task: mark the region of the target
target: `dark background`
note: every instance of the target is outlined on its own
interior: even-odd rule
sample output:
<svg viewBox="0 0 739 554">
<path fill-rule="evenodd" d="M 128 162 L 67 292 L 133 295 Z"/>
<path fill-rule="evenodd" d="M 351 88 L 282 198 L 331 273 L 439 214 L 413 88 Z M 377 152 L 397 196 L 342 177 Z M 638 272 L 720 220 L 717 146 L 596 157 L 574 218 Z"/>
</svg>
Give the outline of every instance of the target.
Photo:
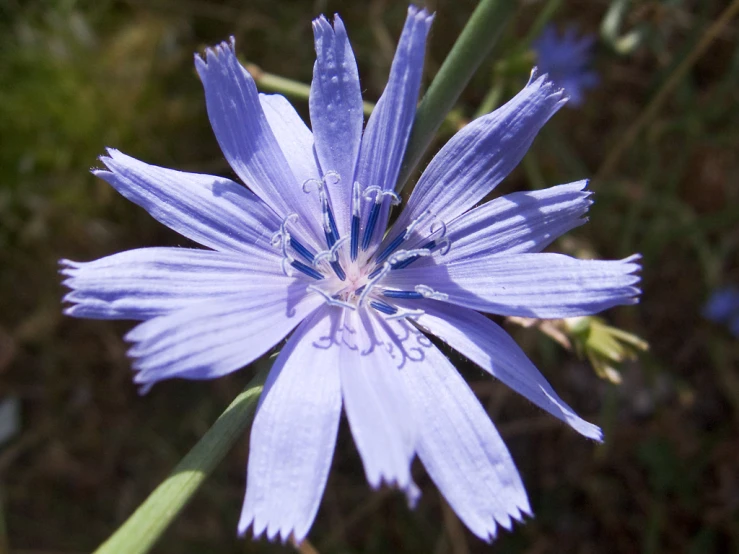
<svg viewBox="0 0 739 554">
<path fill-rule="evenodd" d="M 544 129 L 523 164 L 497 189 L 500 194 L 598 175 L 606 156 L 621 144 L 626 151 L 610 174 L 595 181 L 591 221 L 554 245 L 558 251 L 616 259 L 639 251 L 645 256 L 641 305 L 608 311 L 608 322 L 648 339 L 651 351 L 623 367 L 620 387 L 597 378 L 591 366 L 535 330 L 507 326 L 559 392 L 582 416 L 605 427 L 607 440 L 602 446 L 587 441 L 450 352 L 473 386 L 509 445 L 527 487 L 536 517 L 488 546 L 458 527 L 420 466 L 415 469 L 424 496 L 414 512 L 397 492 L 369 490 L 347 427 L 343 422 L 331 476 L 310 540 L 320 552 L 672 553 L 739 552 L 739 340 L 699 316 L 702 304 L 716 286 L 739 281 L 739 109 L 739 23 L 728 23 L 634 141 L 625 134 L 729 4 L 717 1 L 642 1 L 627 3 L 621 33 L 640 32 L 639 46 L 625 53 L 608 33 L 598 35 L 596 66 L 602 80 L 580 109 L 562 109 Z M 0 1 L 0 398 L 19 402 L 21 418 L 19 433 L 0 447 L 0 512 L 13 553 L 48 554 L 89 552 L 115 530 L 200 437 L 254 373 L 250 368 L 213 382 L 166 381 L 144 397 L 137 396 L 121 336 L 130 324 L 63 318 L 57 259 L 89 260 L 129 248 L 184 242 L 88 173 L 108 145 L 154 164 L 186 170 L 231 175 L 209 127 L 201 87 L 192 65 L 192 54 L 234 34 L 240 56 L 272 73 L 309 83 L 314 57 L 310 20 L 320 13 L 341 12 L 356 51 L 365 98 L 374 102 L 382 91 L 408 3 L 377 0 L 367 2 L 247 0 Z M 154 549 L 162 553 L 289 551 L 291 547 L 236 539 L 236 526 L 243 496 L 248 439 L 245 435 Z M 493 66 L 512 57 L 546 1 L 519 1 L 515 20 L 460 100 L 456 116 L 470 119 L 493 83 L 503 79 L 505 100 L 525 83 L 527 68 Z M 426 65 L 428 84 L 475 6 L 473 1 L 436 0 L 427 3 L 436 13 Z M 596 34 L 612 2 L 604 0 L 563 1 L 553 21 Z M 432 152 L 450 136 L 454 126 L 446 126 Z M 307 102 L 293 101 L 305 116 Z"/>
</svg>

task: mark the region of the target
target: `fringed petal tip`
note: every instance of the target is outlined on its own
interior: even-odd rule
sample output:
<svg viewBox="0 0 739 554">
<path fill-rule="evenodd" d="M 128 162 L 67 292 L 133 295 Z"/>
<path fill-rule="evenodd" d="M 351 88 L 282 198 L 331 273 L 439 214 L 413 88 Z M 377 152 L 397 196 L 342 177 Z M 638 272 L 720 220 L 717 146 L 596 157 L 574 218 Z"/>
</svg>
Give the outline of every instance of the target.
<svg viewBox="0 0 739 554">
<path fill-rule="evenodd" d="M 162 380 L 147 374 L 136 367 L 131 367 L 134 373 L 133 382 L 137 387 L 137 393 L 141 396 L 148 394 L 155 384 Z"/>
<path fill-rule="evenodd" d="M 587 200 L 585 205 L 589 208 L 593 204 L 594 200 L 594 191 L 589 188 L 590 184 L 590 179 L 584 179 L 577 181 L 560 186 L 565 187 L 572 187 L 571 190 L 576 193 L 578 193 Z"/>
<path fill-rule="evenodd" d="M 198 53 L 194 53 L 194 60 L 198 74 L 202 77 L 203 73 L 210 70 L 211 63 L 219 64 L 224 62 L 223 57 L 235 57 L 235 36 L 230 36 L 228 41 L 223 41 L 216 45 L 205 49 L 205 58 Z"/>
<path fill-rule="evenodd" d="M 58 261 L 59 267 L 59 273 L 66 276 L 72 276 L 75 272 L 75 270 L 79 269 L 85 265 L 85 262 L 76 262 L 72 260 L 66 259 L 61 259 Z M 62 283 L 66 285 L 66 281 Z"/>
<path fill-rule="evenodd" d="M 333 29 L 331 25 L 325 15 L 321 14 L 316 18 L 312 20 L 312 27 L 315 39 L 315 40 L 319 40 L 321 33 L 323 27 L 324 32 L 329 29 Z M 341 21 L 337 13 L 334 16 L 334 21 Z"/>
<path fill-rule="evenodd" d="M 604 436 L 601 428 L 580 418 L 573 414 L 574 417 L 568 418 L 565 421 L 576 431 L 583 436 L 597 443 L 604 443 Z"/>
<path fill-rule="evenodd" d="M 641 255 L 635 254 L 621 261 L 624 265 L 624 274 L 627 278 L 624 283 L 626 286 L 623 290 L 624 299 L 621 305 L 634 305 L 639 303 L 642 292 L 642 289 L 636 285 L 641 282 L 641 277 L 640 273 L 642 269 L 641 264 L 635 262 L 641 259 Z"/>
<path fill-rule="evenodd" d="M 548 73 L 540 74 L 538 67 L 534 66 L 531 71 L 529 80 L 527 83 L 525 88 L 533 87 L 538 90 L 544 90 L 547 95 L 551 97 L 558 97 L 558 102 L 557 100 L 555 111 L 565 105 L 571 99 L 565 89 L 555 83 L 550 77 Z"/>
<path fill-rule="evenodd" d="M 369 482 L 370 487 L 376 491 L 383 487 L 398 491 L 404 494 L 410 509 L 414 509 L 416 506 L 421 496 L 421 491 L 414 481 L 411 479 L 406 483 L 400 483 L 397 478 L 380 475 L 379 479 L 374 480 L 374 482 Z"/>
<path fill-rule="evenodd" d="M 320 15 L 312 21 L 312 27 L 314 34 L 314 38 L 320 41 L 321 33 L 329 31 L 335 33 L 346 35 L 346 30 L 343 21 L 338 13 L 334 13 L 332 22 L 323 14 Z"/>
<path fill-rule="evenodd" d="M 75 305 L 71 305 L 73 306 L 68 306 L 64 307 L 62 311 L 63 315 L 70 317 L 86 318 L 86 314 L 79 314 L 79 306 Z M 64 297 L 63 302 L 69 302 L 68 295 Z"/>
<path fill-rule="evenodd" d="M 429 25 L 432 23 L 435 17 L 435 13 L 427 11 L 424 6 L 420 8 L 416 6 L 411 4 L 408 8 L 407 13 L 407 18 L 413 18 L 426 24 Z"/>
<path fill-rule="evenodd" d="M 528 498 L 524 498 L 519 505 L 514 506 L 507 519 L 497 519 L 492 515 L 487 521 L 484 530 L 479 529 L 472 532 L 479 538 L 489 544 L 496 540 L 498 536 L 498 532 L 501 528 L 508 532 L 512 532 L 516 523 L 521 524 L 525 524 L 527 518 L 535 517 L 529 503 Z"/>
<path fill-rule="evenodd" d="M 252 532 L 252 539 L 256 540 L 264 538 L 272 542 L 279 538 L 280 541 L 284 546 L 289 540 L 298 546 L 307 537 L 308 529 L 302 530 L 298 532 L 291 526 L 285 528 L 269 525 L 266 521 L 258 522 L 252 513 L 247 517 L 242 516 L 237 528 L 237 533 L 240 538 L 245 538 L 250 528 Z"/>
<path fill-rule="evenodd" d="M 632 277 L 628 283 L 629 285 L 635 285 L 641 281 L 641 277 L 640 273 L 642 269 L 641 263 L 639 263 L 642 258 L 641 254 L 636 253 L 622 260 L 620 260 L 624 267 L 625 274 L 629 275 Z M 640 288 L 634 286 L 630 286 L 630 291 L 632 296 L 632 300 L 631 304 L 635 304 L 639 302 L 639 297 L 642 292 Z"/>
<path fill-rule="evenodd" d="M 124 163 L 134 160 L 131 157 L 124 154 L 120 151 L 111 147 L 106 147 L 107 156 L 106 154 L 98 156 L 98 160 L 103 164 L 104 168 L 96 167 L 92 167 L 90 170 L 93 175 L 107 181 L 116 173 L 116 162 L 120 163 Z"/>
</svg>

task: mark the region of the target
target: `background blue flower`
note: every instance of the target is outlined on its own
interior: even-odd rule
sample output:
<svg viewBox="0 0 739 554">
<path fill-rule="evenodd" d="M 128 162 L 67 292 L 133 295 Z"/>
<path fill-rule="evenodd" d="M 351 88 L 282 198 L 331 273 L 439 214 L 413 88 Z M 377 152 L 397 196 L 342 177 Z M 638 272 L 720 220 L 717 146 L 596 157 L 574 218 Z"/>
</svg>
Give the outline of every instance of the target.
<svg viewBox="0 0 739 554">
<path fill-rule="evenodd" d="M 739 288 L 732 286 L 725 286 L 717 289 L 713 292 L 704 306 L 703 313 L 704 317 L 714 322 L 726 325 L 733 335 L 739 337 Z"/>
<path fill-rule="evenodd" d="M 578 36 L 576 29 L 572 26 L 567 27 L 561 35 L 553 24 L 548 24 L 533 44 L 538 66 L 543 73 L 547 73 L 556 84 L 564 89 L 569 97 L 568 107 L 577 107 L 581 105 L 584 99 L 585 92 L 598 84 L 599 80 L 598 76 L 592 68 L 593 48 L 595 41 L 595 36 L 591 35 Z"/>
</svg>

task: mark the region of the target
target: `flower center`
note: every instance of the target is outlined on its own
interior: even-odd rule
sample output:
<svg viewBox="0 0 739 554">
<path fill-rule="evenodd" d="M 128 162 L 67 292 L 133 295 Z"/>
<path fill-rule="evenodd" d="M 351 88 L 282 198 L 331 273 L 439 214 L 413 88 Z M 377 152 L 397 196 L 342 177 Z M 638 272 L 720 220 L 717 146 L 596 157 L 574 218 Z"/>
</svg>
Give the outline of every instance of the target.
<svg viewBox="0 0 739 554">
<path fill-rule="evenodd" d="M 407 267 L 420 258 L 430 256 L 437 251 L 442 255 L 448 252 L 450 243 L 446 235 L 446 225 L 428 212 L 417 218 L 391 240 L 376 240 L 382 208 L 389 209 L 384 200 L 389 196 L 393 205 L 401 201 L 395 193 L 375 186 L 361 190 L 361 185 L 355 182 L 353 186 L 350 236 L 340 236 L 326 188 L 329 177 L 337 184 L 340 178 L 336 172 L 328 172 L 321 181 L 311 179 L 303 183 L 303 192 L 318 192 L 321 208 L 321 224 L 327 249 L 314 253 L 289 232 L 288 227 L 298 218 L 297 214 L 288 215 L 272 238 L 272 244 L 282 252 L 282 271 L 289 276 L 301 274 L 311 279 L 308 289 L 323 296 L 328 304 L 353 310 L 371 308 L 385 316 L 396 318 L 421 315 L 422 311 L 402 308 L 393 300 L 445 299 L 446 295 L 421 284 L 415 286 L 413 290 L 399 290 L 383 286 L 382 282 L 391 271 Z M 428 233 L 419 233 L 418 228 L 425 223 L 429 224 Z M 363 200 L 372 204 L 363 206 Z"/>
</svg>

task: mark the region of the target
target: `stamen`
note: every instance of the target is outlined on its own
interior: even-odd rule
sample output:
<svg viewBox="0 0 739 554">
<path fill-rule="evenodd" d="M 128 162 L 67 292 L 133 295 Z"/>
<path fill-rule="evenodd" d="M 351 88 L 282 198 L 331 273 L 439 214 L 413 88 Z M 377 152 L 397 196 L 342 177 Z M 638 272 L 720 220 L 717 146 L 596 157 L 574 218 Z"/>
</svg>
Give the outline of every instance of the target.
<svg viewBox="0 0 739 554">
<path fill-rule="evenodd" d="M 435 248 L 440 244 L 442 244 L 444 249 L 439 252 L 442 256 L 447 254 L 451 246 L 451 242 L 447 237 L 443 237 L 438 243 L 434 240 L 428 242 L 417 250 L 426 250 L 430 253 L 424 255 L 427 256 L 431 254 L 434 248 Z M 402 269 L 409 266 L 419 258 L 419 256 L 413 256 L 394 265 L 392 269 Z"/>
<path fill-rule="evenodd" d="M 313 285 L 309 285 L 306 289 L 316 292 L 322 296 L 325 300 L 328 305 L 346 308 L 346 309 L 355 310 L 356 308 L 354 305 L 337 299 L 331 296 L 320 288 Z"/>
<path fill-rule="evenodd" d="M 313 264 L 315 256 L 309 249 L 304 246 L 298 241 L 294 237 L 290 236 L 289 243 L 296 252 L 298 254 L 309 262 Z"/>
<path fill-rule="evenodd" d="M 409 318 L 418 317 L 424 315 L 425 311 L 421 309 L 413 309 L 415 310 L 407 309 L 402 309 L 398 311 L 398 313 L 390 316 L 385 319 L 390 320 L 399 320 Z"/>
<path fill-rule="evenodd" d="M 378 300 L 372 300 L 369 304 L 370 306 L 378 311 L 387 315 L 393 315 L 397 313 L 398 309 L 382 301 Z"/>
<path fill-rule="evenodd" d="M 438 238 L 442 238 L 446 236 L 447 231 L 447 227 L 444 221 L 440 219 L 436 219 L 434 223 L 430 226 L 430 235 L 433 235 L 440 231 L 441 233 Z M 440 228 L 438 230 L 434 230 L 434 226 L 438 223 L 440 224 Z"/>
<path fill-rule="evenodd" d="M 350 256 L 352 261 L 356 261 L 358 254 L 358 243 L 361 219 L 361 204 L 360 185 L 358 182 L 354 182 L 352 194 L 352 210 L 351 233 Z"/>
<path fill-rule="evenodd" d="M 288 263 L 293 267 L 306 275 L 311 277 L 317 280 L 322 280 L 324 277 L 320 272 L 313 268 L 299 261 L 295 260 L 292 260 Z"/>
<path fill-rule="evenodd" d="M 362 245 L 362 251 L 367 250 L 371 240 L 379 215 L 381 207 L 381 202 L 377 202 L 373 204 L 369 214 L 367 225 L 363 236 Z"/>
<path fill-rule="evenodd" d="M 281 250 L 284 256 L 287 256 L 286 249 L 288 243 L 290 239 L 290 234 L 287 230 L 287 224 L 291 221 L 297 220 L 299 216 L 295 213 L 291 213 L 285 217 L 280 225 L 280 229 L 271 236 L 271 245 L 276 246 L 281 245 Z"/>
<path fill-rule="evenodd" d="M 293 272 L 289 269 L 288 264 L 290 264 L 294 261 L 291 257 L 287 256 L 289 257 L 283 257 L 281 261 L 281 268 L 284 275 L 288 277 L 293 277 Z"/>
<path fill-rule="evenodd" d="M 405 261 L 410 258 L 414 259 L 417 257 L 423 257 L 430 256 L 431 252 L 426 249 L 413 249 L 409 250 L 402 250 L 395 253 L 389 258 L 390 264 L 396 265 Z"/>
<path fill-rule="evenodd" d="M 346 277 L 346 274 L 338 260 L 338 250 L 345 244 L 349 237 L 343 237 L 337 241 L 330 249 L 319 252 L 315 257 L 313 265 L 317 267 L 322 261 L 327 261 L 337 276 L 341 281 L 345 281 Z"/>
<path fill-rule="evenodd" d="M 337 171 L 333 170 L 329 170 L 324 173 L 322 181 L 326 185 L 334 185 L 338 184 L 341 180 L 341 176 Z M 329 183 L 328 178 L 331 177 L 334 179 L 333 182 Z"/>
<path fill-rule="evenodd" d="M 447 237 L 442 237 L 440 240 L 436 241 L 437 245 L 441 246 L 441 250 L 439 252 L 441 256 L 445 256 L 449 251 L 451 247 L 451 242 L 449 238 Z"/>
<path fill-rule="evenodd" d="M 400 234 L 389 244 L 385 247 L 381 253 L 377 256 L 375 261 L 379 264 L 384 262 L 386 258 L 406 240 L 405 234 Z"/>
<path fill-rule="evenodd" d="M 409 239 L 419 222 L 431 213 L 427 210 L 426 212 L 411 222 L 406 229 L 405 232 L 396 237 L 391 243 L 386 246 L 383 250 L 376 258 L 376 263 L 380 264 L 405 241 Z"/>
<path fill-rule="evenodd" d="M 334 234 L 334 226 L 332 226 L 332 216 L 328 202 L 328 197 L 323 189 L 320 189 L 319 193 L 321 202 L 323 219 L 323 228 L 328 247 L 331 248 L 335 243 L 338 238 L 338 234 Z"/>
<path fill-rule="evenodd" d="M 331 170 L 326 172 L 321 180 L 312 178 L 305 180 L 302 184 L 302 188 L 303 192 L 308 193 L 315 191 L 319 192 L 323 215 L 323 227 L 327 242 L 328 247 L 331 248 L 339 238 L 339 234 L 335 219 L 330 204 L 330 202 L 325 190 L 328 183 L 328 177 L 334 177 L 333 185 L 340 181 L 340 175 L 335 171 Z M 310 185 L 315 185 L 315 189 L 312 189 Z"/>
<path fill-rule="evenodd" d="M 313 178 L 309 178 L 302 182 L 301 187 L 304 193 L 310 193 L 316 191 L 322 191 L 325 183 L 321 180 Z M 310 185 L 314 184 L 316 188 L 312 189 Z"/>
<path fill-rule="evenodd" d="M 283 274 L 289 277 L 293 276 L 292 271 L 288 268 L 288 264 L 297 267 L 295 264 L 305 265 L 295 261 L 293 257 L 288 253 L 287 248 L 290 244 L 300 254 L 304 257 L 308 256 L 312 259 L 312 254 L 301 244 L 292 238 L 287 228 L 287 224 L 292 220 L 297 220 L 298 215 L 292 212 L 283 220 L 280 226 L 280 230 L 273 234 L 271 238 L 271 243 L 274 247 L 279 245 L 282 254 L 281 267 Z"/>
<path fill-rule="evenodd" d="M 372 238 L 383 201 L 385 196 L 391 197 L 391 205 L 398 205 L 401 201 L 400 197 L 393 191 L 384 191 L 378 186 L 371 186 L 364 190 L 364 198 L 370 199 L 374 193 L 374 203 L 370 211 L 367 224 L 363 237 L 362 246 L 362 251 L 367 250 Z"/>
<path fill-rule="evenodd" d="M 329 249 L 321 251 L 315 255 L 313 265 L 318 266 L 320 262 L 326 261 L 333 262 L 338 260 L 338 251 L 349 239 L 349 237 L 342 237 Z"/>
<path fill-rule="evenodd" d="M 392 268 L 390 263 L 386 262 L 378 271 L 374 272 L 374 277 L 370 276 L 370 280 L 365 284 L 363 289 L 359 298 L 359 306 L 363 305 L 366 298 L 372 290 L 372 289 Z"/>
<path fill-rule="evenodd" d="M 414 291 L 410 291 L 396 290 L 386 289 L 382 291 L 382 295 L 387 298 L 406 299 L 421 299 L 425 297 L 420 292 Z"/>
<path fill-rule="evenodd" d="M 425 298 L 437 300 L 448 300 L 448 294 L 435 291 L 430 287 L 426 285 L 421 284 L 415 286 L 415 290 L 419 293 Z"/>
<path fill-rule="evenodd" d="M 332 268 L 334 272 L 341 281 L 345 281 L 346 279 L 346 274 L 338 261 L 335 261 L 330 263 L 330 265 Z"/>
<path fill-rule="evenodd" d="M 432 224 L 429 229 L 430 234 L 427 238 L 431 237 L 438 234 L 438 236 L 428 241 L 419 248 L 432 251 L 441 245 L 443 249 L 438 252 L 443 256 L 448 253 L 452 243 L 446 235 L 447 231 L 446 223 L 442 220 L 437 218 L 429 211 L 425 212 L 435 218 L 435 220 Z M 396 265 L 393 269 L 401 269 L 411 264 L 418 258 L 414 257 Z"/>
<path fill-rule="evenodd" d="M 401 250 L 391 255 L 388 260 L 391 267 L 391 269 L 398 269 L 409 265 L 408 259 L 409 260 L 413 261 L 419 257 L 431 256 L 431 252 L 426 249 L 413 249 L 409 250 Z M 381 269 L 377 268 L 368 276 L 371 279 L 380 273 Z M 388 265 L 386 262 L 384 265 Z"/>
<path fill-rule="evenodd" d="M 339 240 L 339 233 L 330 203 L 328 203 L 328 214 L 329 222 L 332 233 L 335 240 Z"/>
</svg>

